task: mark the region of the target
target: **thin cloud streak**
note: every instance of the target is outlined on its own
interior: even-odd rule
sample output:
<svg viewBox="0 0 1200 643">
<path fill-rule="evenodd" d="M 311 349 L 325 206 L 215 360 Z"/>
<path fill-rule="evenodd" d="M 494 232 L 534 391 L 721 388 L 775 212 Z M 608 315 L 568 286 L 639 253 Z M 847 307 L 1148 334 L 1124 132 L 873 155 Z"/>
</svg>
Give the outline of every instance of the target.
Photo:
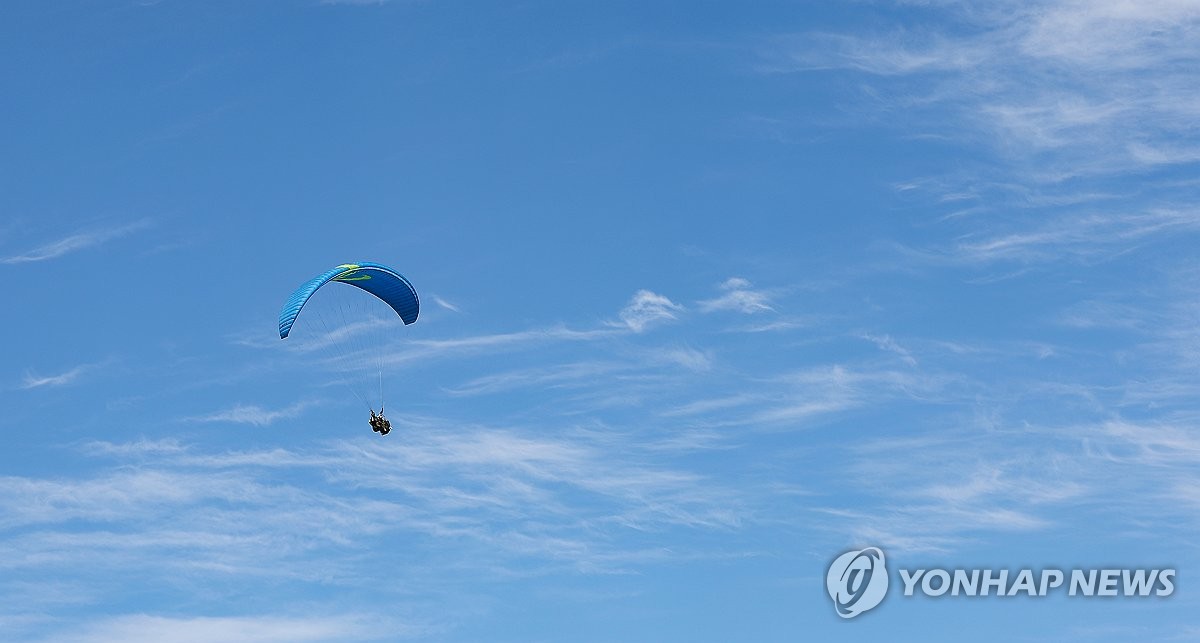
<svg viewBox="0 0 1200 643">
<path fill-rule="evenodd" d="M 134 223 L 116 227 L 79 232 L 58 240 L 43 245 L 21 254 L 0 258 L 0 264 L 12 265 L 44 261 L 58 258 L 85 249 L 102 245 L 106 243 L 144 229 L 151 225 L 150 220 L 145 219 Z"/>
<path fill-rule="evenodd" d="M 622 332 L 610 329 L 576 330 L 563 326 L 503 333 L 488 334 L 444 339 L 418 339 L 406 340 L 399 344 L 402 348 L 388 352 L 383 358 L 384 365 L 397 365 L 430 358 L 453 357 L 511 350 L 557 342 L 585 342 L 605 339 L 617 336 Z"/>
<path fill-rule="evenodd" d="M 737 277 L 726 280 L 719 288 L 725 293 L 719 297 L 699 302 L 698 306 L 702 312 L 710 312 L 726 310 L 750 314 L 774 311 L 770 303 L 770 296 L 765 292 L 752 289 L 750 281 Z"/>
<path fill-rule="evenodd" d="M 448 301 L 437 295 L 433 295 L 433 300 L 438 306 L 456 313 L 460 313 L 461 311 L 460 307 Z"/>
<path fill-rule="evenodd" d="M 619 313 L 621 324 L 636 333 L 643 332 L 653 325 L 677 320 L 679 314 L 685 311 L 684 307 L 672 301 L 665 296 L 644 289 L 638 291 L 624 308 Z"/>
<path fill-rule="evenodd" d="M 282 409 L 271 410 L 255 405 L 243 405 L 239 404 L 224 410 L 205 415 L 185 418 L 184 421 L 209 423 L 214 422 L 225 422 L 239 424 L 249 424 L 255 426 L 268 426 L 279 420 L 298 418 L 307 409 L 315 405 L 315 402 L 303 401 Z"/>
<path fill-rule="evenodd" d="M 898 344 L 893 338 L 888 335 L 881 336 L 869 334 L 863 334 L 864 339 L 873 343 L 882 350 L 896 354 L 909 366 L 917 366 L 917 361 L 910 351 Z"/>
<path fill-rule="evenodd" d="M 1004 260 L 1033 261 L 1058 258 L 1064 255 L 1086 257 L 1108 252 L 1113 253 L 1131 244 L 1153 236 L 1200 232 L 1200 215 L 1191 212 L 1155 211 L 1142 214 L 1107 216 L 1084 216 L 1064 219 L 1036 230 L 1000 235 L 978 241 L 962 241 L 953 251 L 956 256 L 974 262 L 988 262 Z"/>
<path fill-rule="evenodd" d="M 38 376 L 31 373 L 26 374 L 19 388 L 25 390 L 47 387 L 54 387 L 63 386 L 74 382 L 85 373 L 94 368 L 94 365 L 80 365 L 58 375 L 46 376 Z"/>
<path fill-rule="evenodd" d="M 100 619 L 78 625 L 56 633 L 51 640 L 61 643 L 207 643 L 214 641 L 237 641 L 247 643 L 339 643 L 345 641 L 383 640 L 398 637 L 407 638 L 430 633 L 427 627 L 409 626 L 404 623 L 356 614 L 288 616 L 282 615 L 173 617 L 142 614 L 132 614 Z"/>
<path fill-rule="evenodd" d="M 491 394 L 526 388 L 549 389 L 565 388 L 592 385 L 597 378 L 628 370 L 631 366 L 612 362 L 594 361 L 596 362 L 581 362 L 542 367 L 505 371 L 475 378 L 448 390 L 451 395 L 462 396 Z"/>
</svg>

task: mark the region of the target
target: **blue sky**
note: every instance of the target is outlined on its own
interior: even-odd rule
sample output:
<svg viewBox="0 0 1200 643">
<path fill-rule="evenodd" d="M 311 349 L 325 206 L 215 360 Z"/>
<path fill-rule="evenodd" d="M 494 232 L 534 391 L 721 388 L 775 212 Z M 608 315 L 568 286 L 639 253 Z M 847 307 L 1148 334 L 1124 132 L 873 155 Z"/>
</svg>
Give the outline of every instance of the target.
<svg viewBox="0 0 1200 643">
<path fill-rule="evenodd" d="M 0 383 L 0 629 L 10 641 L 782 641 L 875 638 L 909 630 L 924 641 L 1195 639 L 1200 455 L 1200 214 L 1200 5 L 1190 1 L 1094 2 L 759 2 L 164 2 L 8 2 L 0 10 L 0 269 L 5 286 Z M 837 618 L 823 584 L 826 566 L 843 550 L 878 545 L 900 567 L 1176 567 L 1179 590 L 1168 599 L 890 599 L 854 622 Z M 393 323 L 378 340 L 395 432 L 381 439 L 311 336 L 277 340 L 275 316 L 292 288 L 333 265 L 358 259 L 384 262 L 402 271 L 422 294 L 422 319 L 407 329 Z"/>
</svg>

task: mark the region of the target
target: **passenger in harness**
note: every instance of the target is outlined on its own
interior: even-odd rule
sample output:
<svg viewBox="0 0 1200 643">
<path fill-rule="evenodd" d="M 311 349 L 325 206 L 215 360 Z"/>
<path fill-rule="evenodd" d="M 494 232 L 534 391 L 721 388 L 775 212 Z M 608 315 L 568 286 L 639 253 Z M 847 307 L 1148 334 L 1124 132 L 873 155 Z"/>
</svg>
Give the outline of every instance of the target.
<svg viewBox="0 0 1200 643">
<path fill-rule="evenodd" d="M 387 435 L 391 429 L 391 423 L 384 415 L 384 411 L 382 407 L 378 414 L 371 408 L 371 416 L 369 423 L 373 431 L 381 434 L 382 435 Z"/>
</svg>

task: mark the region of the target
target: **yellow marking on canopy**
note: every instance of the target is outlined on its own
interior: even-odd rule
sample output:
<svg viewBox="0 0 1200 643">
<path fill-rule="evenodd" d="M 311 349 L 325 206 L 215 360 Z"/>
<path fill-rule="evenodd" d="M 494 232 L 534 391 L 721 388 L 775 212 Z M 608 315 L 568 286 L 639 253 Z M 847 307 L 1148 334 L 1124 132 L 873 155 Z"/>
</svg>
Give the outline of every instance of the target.
<svg viewBox="0 0 1200 643">
<path fill-rule="evenodd" d="M 352 269 L 342 273 L 332 279 L 339 282 L 360 281 L 370 280 L 372 277 L 368 274 L 364 274 L 355 276 L 356 270 L 360 267 L 356 265 Z"/>
</svg>

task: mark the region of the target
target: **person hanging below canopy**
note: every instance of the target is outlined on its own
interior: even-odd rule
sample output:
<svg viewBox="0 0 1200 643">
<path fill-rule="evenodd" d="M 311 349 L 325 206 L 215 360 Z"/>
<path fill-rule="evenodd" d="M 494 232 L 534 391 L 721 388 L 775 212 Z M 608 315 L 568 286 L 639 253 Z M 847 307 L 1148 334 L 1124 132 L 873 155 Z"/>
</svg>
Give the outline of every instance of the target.
<svg viewBox="0 0 1200 643">
<path fill-rule="evenodd" d="M 373 431 L 381 434 L 382 435 L 387 435 L 391 429 L 391 423 L 384 415 L 384 411 L 382 407 L 378 414 L 371 408 L 371 417 L 369 423 Z"/>
</svg>

